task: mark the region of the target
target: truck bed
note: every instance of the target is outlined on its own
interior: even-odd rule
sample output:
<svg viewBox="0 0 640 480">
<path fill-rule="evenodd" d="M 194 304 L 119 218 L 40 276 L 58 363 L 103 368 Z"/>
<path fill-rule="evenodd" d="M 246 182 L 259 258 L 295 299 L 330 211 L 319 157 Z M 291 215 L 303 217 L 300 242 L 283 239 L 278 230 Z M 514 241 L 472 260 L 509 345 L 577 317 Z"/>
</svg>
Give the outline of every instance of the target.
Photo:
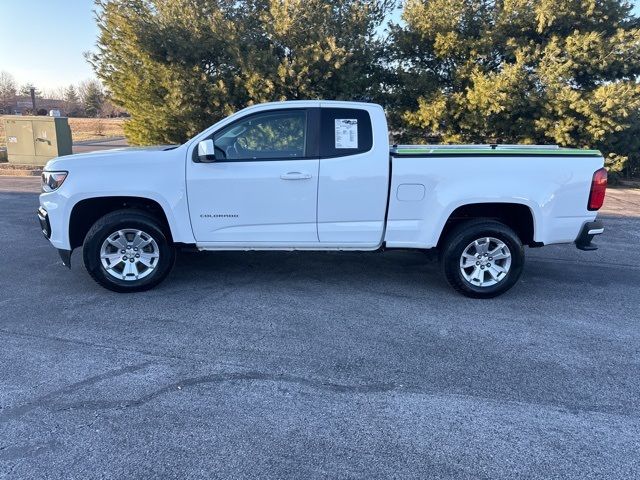
<svg viewBox="0 0 640 480">
<path fill-rule="evenodd" d="M 574 241 L 584 223 L 595 219 L 596 213 L 587 208 L 593 173 L 603 165 L 602 154 L 596 150 L 561 148 L 557 146 L 501 145 L 394 145 L 391 149 L 391 183 L 385 241 L 388 247 L 417 248 L 430 248 L 437 245 L 446 223 L 459 207 L 480 204 L 486 205 L 517 204 L 527 207 L 534 222 L 534 243 L 539 244 L 570 243 Z M 430 162 L 418 161 L 425 158 L 432 158 Z"/>
</svg>

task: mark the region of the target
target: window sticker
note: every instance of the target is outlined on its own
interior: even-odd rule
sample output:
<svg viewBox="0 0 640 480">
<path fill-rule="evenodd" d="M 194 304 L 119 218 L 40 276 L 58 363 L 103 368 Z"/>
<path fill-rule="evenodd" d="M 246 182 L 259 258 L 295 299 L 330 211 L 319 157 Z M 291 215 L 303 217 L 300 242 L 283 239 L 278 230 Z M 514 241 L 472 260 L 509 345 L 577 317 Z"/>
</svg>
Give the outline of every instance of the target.
<svg viewBox="0 0 640 480">
<path fill-rule="evenodd" d="M 358 149 L 358 123 L 357 119 L 335 119 L 335 149 Z"/>
</svg>

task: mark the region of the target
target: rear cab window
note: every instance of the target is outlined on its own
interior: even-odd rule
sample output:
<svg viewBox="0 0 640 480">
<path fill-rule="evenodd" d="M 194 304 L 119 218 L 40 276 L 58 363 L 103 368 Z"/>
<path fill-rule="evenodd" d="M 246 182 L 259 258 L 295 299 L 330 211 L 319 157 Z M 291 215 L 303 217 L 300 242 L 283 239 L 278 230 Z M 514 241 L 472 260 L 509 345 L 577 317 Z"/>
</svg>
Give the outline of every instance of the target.
<svg viewBox="0 0 640 480">
<path fill-rule="evenodd" d="M 320 110 L 320 158 L 329 158 L 354 155 L 371 151 L 373 144 L 373 138 L 371 118 L 368 111 L 360 109 L 323 107 Z"/>
</svg>

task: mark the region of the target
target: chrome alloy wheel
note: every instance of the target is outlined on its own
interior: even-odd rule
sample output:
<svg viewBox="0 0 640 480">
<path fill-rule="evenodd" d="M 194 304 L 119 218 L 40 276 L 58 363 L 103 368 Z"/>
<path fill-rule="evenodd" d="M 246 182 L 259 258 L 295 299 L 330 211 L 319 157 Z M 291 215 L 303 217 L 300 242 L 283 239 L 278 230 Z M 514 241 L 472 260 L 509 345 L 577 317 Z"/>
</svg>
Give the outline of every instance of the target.
<svg viewBox="0 0 640 480">
<path fill-rule="evenodd" d="M 101 262 L 105 270 L 112 276 L 120 280 L 131 281 L 139 280 L 151 274 L 158 264 L 160 256 L 158 245 L 151 235 L 137 229 L 121 229 L 108 236 L 101 246 L 100 253 Z"/>
<path fill-rule="evenodd" d="M 483 237 L 474 241 L 467 246 L 460 257 L 460 269 L 463 276 L 470 284 L 480 287 L 490 287 L 500 282 L 506 278 L 511 266 L 511 252 L 505 243 L 493 237 Z"/>
</svg>

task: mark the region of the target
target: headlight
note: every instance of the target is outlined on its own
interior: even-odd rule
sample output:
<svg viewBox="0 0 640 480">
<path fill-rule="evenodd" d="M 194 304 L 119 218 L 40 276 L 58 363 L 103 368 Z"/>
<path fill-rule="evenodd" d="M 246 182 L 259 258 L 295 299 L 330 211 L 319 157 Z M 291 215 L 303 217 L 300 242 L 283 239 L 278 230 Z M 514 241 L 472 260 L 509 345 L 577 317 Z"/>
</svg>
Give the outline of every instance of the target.
<svg viewBox="0 0 640 480">
<path fill-rule="evenodd" d="M 68 172 L 64 171 L 53 172 L 47 171 L 43 171 L 41 177 L 42 191 L 48 193 L 56 190 L 62 185 L 68 174 Z"/>
</svg>

